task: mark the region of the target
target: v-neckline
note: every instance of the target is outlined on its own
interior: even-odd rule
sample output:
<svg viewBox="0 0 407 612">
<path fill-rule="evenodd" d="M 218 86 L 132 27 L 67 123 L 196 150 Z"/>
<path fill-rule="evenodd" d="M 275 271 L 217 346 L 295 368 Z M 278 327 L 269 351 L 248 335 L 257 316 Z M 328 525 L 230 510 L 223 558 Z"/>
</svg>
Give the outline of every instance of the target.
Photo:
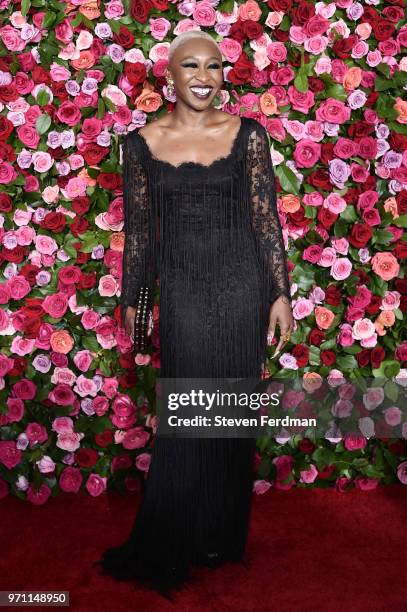
<svg viewBox="0 0 407 612">
<path fill-rule="evenodd" d="M 146 150 L 150 158 L 161 165 L 170 167 L 176 170 L 181 168 L 190 167 L 194 167 L 208 169 L 212 168 L 216 163 L 230 159 L 233 155 L 238 144 L 243 128 L 243 123 L 244 117 L 240 117 L 240 125 L 234 137 L 231 148 L 229 153 L 214 159 L 210 164 L 204 164 L 200 162 L 188 161 L 180 162 L 182 163 L 176 165 L 168 161 L 159 158 L 153 154 L 144 136 L 137 130 L 135 130 Z"/>
</svg>

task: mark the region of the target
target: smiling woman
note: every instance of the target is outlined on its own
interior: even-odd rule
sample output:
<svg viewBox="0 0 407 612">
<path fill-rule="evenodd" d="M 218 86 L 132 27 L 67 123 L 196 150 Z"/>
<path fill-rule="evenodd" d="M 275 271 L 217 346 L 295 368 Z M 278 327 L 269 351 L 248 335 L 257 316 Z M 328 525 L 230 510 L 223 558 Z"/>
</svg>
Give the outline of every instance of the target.
<svg viewBox="0 0 407 612">
<path fill-rule="evenodd" d="M 260 379 L 269 326 L 277 321 L 284 332 L 292 326 L 289 287 L 283 240 L 277 212 L 274 176 L 266 130 L 250 117 L 234 117 L 210 107 L 210 103 L 223 85 L 221 55 L 215 43 L 199 32 L 189 32 L 170 55 L 170 67 L 177 95 L 176 110 L 138 131 L 127 134 L 123 150 L 124 175 L 125 239 L 121 306 L 124 326 L 132 334 L 140 287 L 152 288 L 157 276 L 160 280 L 160 375 L 163 380 L 235 378 Z M 146 487 L 131 533 L 124 544 L 105 551 L 102 564 L 105 571 L 119 580 L 143 579 L 165 594 L 187 581 L 192 565 L 220 565 L 226 561 L 243 561 L 249 524 L 255 437 L 184 437 L 176 432 L 172 437 L 157 436 L 154 442 Z"/>
</svg>

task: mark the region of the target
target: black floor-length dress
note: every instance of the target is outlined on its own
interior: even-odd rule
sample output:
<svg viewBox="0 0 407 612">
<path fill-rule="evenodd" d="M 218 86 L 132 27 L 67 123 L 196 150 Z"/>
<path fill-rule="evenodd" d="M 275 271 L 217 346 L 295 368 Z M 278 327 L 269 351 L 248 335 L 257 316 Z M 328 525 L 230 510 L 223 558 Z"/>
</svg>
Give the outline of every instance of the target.
<svg viewBox="0 0 407 612">
<path fill-rule="evenodd" d="M 275 183 L 266 129 L 252 118 L 242 117 L 229 155 L 218 158 L 208 166 L 191 161 L 176 166 L 154 156 L 144 138 L 135 130 L 126 136 L 123 148 L 125 239 L 121 304 L 123 317 L 127 305 L 136 305 L 140 286 L 152 287 L 157 276 L 160 280 L 160 352 L 162 377 L 260 377 L 265 354 L 269 308 L 277 296 L 290 294 L 283 239 L 277 211 Z M 103 552 L 103 571 L 120 580 L 148 580 L 159 589 L 183 583 L 190 567 L 208 553 L 218 552 L 224 560 L 242 560 L 247 537 L 252 489 L 255 440 L 246 438 L 159 438 L 155 440 L 145 491 L 130 535 L 126 543 Z"/>
</svg>

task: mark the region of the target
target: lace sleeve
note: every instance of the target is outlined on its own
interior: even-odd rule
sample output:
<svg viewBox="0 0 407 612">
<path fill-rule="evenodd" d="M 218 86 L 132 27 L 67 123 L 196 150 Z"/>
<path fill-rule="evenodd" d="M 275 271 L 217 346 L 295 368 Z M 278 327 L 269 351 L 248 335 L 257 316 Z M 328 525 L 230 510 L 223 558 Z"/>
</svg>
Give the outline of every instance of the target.
<svg viewBox="0 0 407 612">
<path fill-rule="evenodd" d="M 275 178 L 266 129 L 256 121 L 256 126 L 249 132 L 247 158 L 248 177 L 250 193 L 250 207 L 252 227 L 254 231 L 259 259 L 262 265 L 266 284 L 266 293 L 270 306 L 280 295 L 285 295 L 291 304 L 291 296 L 284 242 L 278 212 Z"/>
<path fill-rule="evenodd" d="M 148 287 L 150 296 L 149 308 L 151 307 L 152 295 L 154 288 L 154 265 L 153 244 L 154 240 L 151 207 L 148 185 L 148 177 L 142 162 L 142 152 L 137 135 L 131 132 L 126 137 L 123 143 L 123 194 L 124 216 L 124 247 L 122 263 L 122 281 L 120 303 L 121 322 L 124 327 L 125 314 L 128 306 L 137 306 L 138 297 L 141 287 Z"/>
</svg>

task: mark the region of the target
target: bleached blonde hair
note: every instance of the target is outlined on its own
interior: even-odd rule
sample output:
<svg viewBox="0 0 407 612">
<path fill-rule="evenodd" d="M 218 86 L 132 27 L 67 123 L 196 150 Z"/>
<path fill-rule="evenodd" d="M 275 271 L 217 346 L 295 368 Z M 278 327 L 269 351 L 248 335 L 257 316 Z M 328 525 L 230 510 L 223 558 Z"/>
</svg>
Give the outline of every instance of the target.
<svg viewBox="0 0 407 612">
<path fill-rule="evenodd" d="M 191 39 L 198 38 L 202 38 L 207 40 L 211 42 L 215 45 L 220 53 L 220 50 L 217 43 L 214 39 L 209 33 L 199 30 L 189 30 L 191 31 L 184 32 L 177 36 L 171 43 L 169 47 L 168 57 L 168 61 L 170 62 L 175 50 L 182 44 L 186 42 Z"/>
</svg>

